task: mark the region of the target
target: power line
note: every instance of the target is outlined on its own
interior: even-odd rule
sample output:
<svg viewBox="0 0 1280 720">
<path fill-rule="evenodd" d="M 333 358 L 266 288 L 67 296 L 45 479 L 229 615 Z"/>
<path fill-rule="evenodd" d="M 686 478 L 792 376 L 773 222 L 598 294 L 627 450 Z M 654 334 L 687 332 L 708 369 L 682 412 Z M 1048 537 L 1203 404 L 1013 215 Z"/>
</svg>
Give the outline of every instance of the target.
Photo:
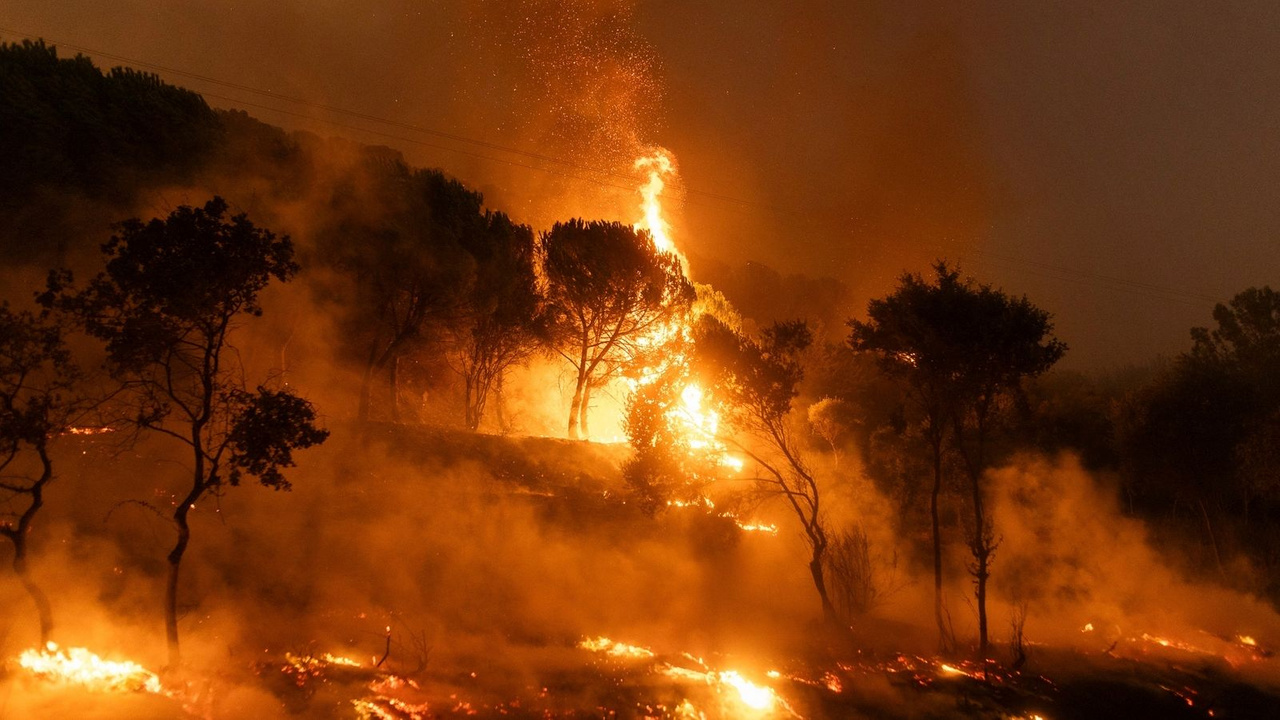
<svg viewBox="0 0 1280 720">
<path fill-rule="evenodd" d="M 643 176 L 596 168 L 553 156 L 453 133 L 437 130 L 360 111 L 308 100 L 147 61 L 52 39 L 1 26 L 0 31 L 32 40 L 43 39 L 54 45 L 130 64 L 336 114 L 385 125 L 548 163 L 585 173 L 634 182 L 644 180 Z M 980 258 L 1027 267 L 1022 271 L 1043 277 L 1138 294 L 1151 299 L 1212 302 L 1218 299 L 1206 294 L 1094 273 L 1078 269 L 978 250 L 973 250 Z M 633 194 L 637 188 L 604 180 L 485 154 L 316 116 L 203 91 L 203 96 L 307 120 L 320 122 L 355 131 L 524 169 L 551 174 Z M 735 205 L 740 212 L 752 207 L 778 212 L 797 217 L 808 217 L 809 213 L 768 204 L 749 201 L 682 185 L 683 196 L 660 195 L 663 199 L 690 205 L 690 195 Z"/>
<path fill-rule="evenodd" d="M 422 126 L 352 109 L 327 104 L 275 92 L 118 54 L 65 42 L 1 26 L 0 31 L 32 40 L 43 39 L 54 45 L 142 67 L 251 93 L 328 112 L 334 113 L 499 151 L 510 153 L 588 173 L 630 181 L 643 181 L 644 176 L 588 166 L 558 157 Z M 392 138 L 406 140 L 428 147 L 465 154 L 482 159 L 550 173 L 611 187 L 634 191 L 634 187 L 621 187 L 586 177 L 558 173 L 549 169 L 507 161 L 439 145 L 410 140 L 406 138 L 339 123 L 333 123 L 345 128 L 370 132 Z M 679 186 L 684 193 L 712 199 L 741 206 L 756 206 L 768 209 L 786 210 L 705 190 Z M 201 93 L 207 96 L 322 122 L 331 121 L 210 93 Z M 685 198 L 663 195 L 664 199 L 684 202 Z"/>
<path fill-rule="evenodd" d="M 974 249 L 972 259 L 979 261 L 988 260 L 1016 266 L 1026 266 L 1019 269 L 1023 272 L 1041 277 L 1135 294 L 1154 300 L 1171 301 L 1198 307 L 1203 303 L 1217 302 L 1218 298 L 1207 294 L 1095 273 L 1076 268 L 998 254 Z"/>
</svg>

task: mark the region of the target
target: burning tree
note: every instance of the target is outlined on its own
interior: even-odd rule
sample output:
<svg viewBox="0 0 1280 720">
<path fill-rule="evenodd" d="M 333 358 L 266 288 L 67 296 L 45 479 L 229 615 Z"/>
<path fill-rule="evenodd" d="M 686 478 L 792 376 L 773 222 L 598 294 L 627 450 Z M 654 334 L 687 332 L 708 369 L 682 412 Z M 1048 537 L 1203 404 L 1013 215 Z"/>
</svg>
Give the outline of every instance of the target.
<svg viewBox="0 0 1280 720">
<path fill-rule="evenodd" d="M 716 398 L 709 398 L 695 376 L 691 360 L 693 349 L 692 325 L 680 325 L 661 333 L 660 342 L 646 347 L 636 355 L 625 376 L 632 390 L 627 403 L 626 432 L 634 453 L 624 466 L 624 478 L 641 504 L 651 511 L 670 503 L 696 504 L 705 501 L 701 490 L 720 476 L 725 467 L 741 469 L 741 459 L 730 456 L 718 432 L 719 420 Z M 724 296 L 709 285 L 695 284 L 696 298 L 690 313 L 693 325 L 703 316 L 709 316 L 734 332 L 741 333 L 742 319 Z"/>
<path fill-rule="evenodd" d="M 821 487 L 805 459 L 791 427 L 791 409 L 804 373 L 798 357 L 812 342 L 812 333 L 803 321 L 776 323 L 764 331 L 759 341 L 734 331 L 711 317 L 705 315 L 695 328 L 695 365 L 699 373 L 708 378 L 715 397 L 722 398 L 727 423 L 756 440 L 753 447 L 736 440 L 728 440 L 768 475 L 760 480 L 765 490 L 785 498 L 802 526 L 810 552 L 809 569 L 820 600 L 823 618 L 834 625 L 839 618 L 827 590 L 824 558 L 829 546 L 828 532 L 823 516 Z"/>
<path fill-rule="evenodd" d="M 685 277 L 677 255 L 657 250 L 649 232 L 616 222 L 572 220 L 555 224 L 552 229 L 542 235 L 543 266 L 547 289 L 549 345 L 572 365 L 576 372 L 575 387 L 568 418 L 568 435 L 574 438 L 587 437 L 587 415 L 591 392 L 616 375 L 645 344 L 656 345 L 665 326 L 678 327 L 672 322 L 684 317 L 694 298 L 694 287 Z"/>
<path fill-rule="evenodd" d="M 850 321 L 850 344 L 858 350 L 878 353 L 887 372 L 903 380 L 921 413 L 924 435 L 932 449 L 934 474 L 930 505 L 933 534 L 935 582 L 935 614 L 941 636 L 947 637 L 942 604 L 942 555 L 938 503 L 942 486 L 944 442 L 949 438 L 962 460 L 969 481 L 973 518 L 969 540 L 978 612 L 980 655 L 985 658 L 987 646 L 986 585 L 996 541 L 985 507 L 982 479 L 988 463 L 986 452 L 990 424 L 1002 398 L 1019 391 L 1023 379 L 1044 373 L 1065 353 L 1066 345 L 1051 337 L 1050 315 L 1024 298 L 1012 298 L 1001 291 L 960 278 L 959 272 L 939 261 L 932 284 L 916 274 L 904 274 L 895 293 L 868 303 L 868 321 Z"/>
<path fill-rule="evenodd" d="M 108 370 L 124 384 L 135 427 L 178 441 L 190 452 L 190 487 L 171 511 L 178 538 L 169 555 L 164 610 L 170 665 L 180 663 L 177 605 L 179 570 L 190 539 L 188 516 L 202 496 L 219 494 L 248 476 L 275 490 L 290 489 L 281 471 L 293 465 L 293 451 L 322 443 L 329 433 L 315 426 L 316 414 L 310 403 L 286 390 L 248 389 L 229 337 L 241 319 L 262 315 L 258 297 L 273 279 L 286 282 L 297 273 L 291 240 L 255 226 L 244 214 L 227 217 L 227 203 L 216 196 L 202 208 L 180 207 L 163 220 L 125 220 L 104 246 L 107 267 L 80 290 L 73 289 L 69 272 L 53 273 L 41 302 L 72 314 L 90 335 L 106 343 Z"/>
<path fill-rule="evenodd" d="M 0 533 L 11 542 L 14 553 L 12 566 L 21 583 L 36 605 L 39 619 L 41 648 L 48 643 L 53 625 L 52 612 L 48 598 L 32 578 L 27 565 L 28 538 L 32 523 L 44 502 L 44 490 L 55 477 L 49 447 L 54 438 L 68 431 L 75 401 L 69 394 L 79 375 L 64 344 L 61 327 L 29 312 L 13 312 L 7 305 L 0 305 L 0 489 L 4 510 L 0 517 Z"/>
</svg>

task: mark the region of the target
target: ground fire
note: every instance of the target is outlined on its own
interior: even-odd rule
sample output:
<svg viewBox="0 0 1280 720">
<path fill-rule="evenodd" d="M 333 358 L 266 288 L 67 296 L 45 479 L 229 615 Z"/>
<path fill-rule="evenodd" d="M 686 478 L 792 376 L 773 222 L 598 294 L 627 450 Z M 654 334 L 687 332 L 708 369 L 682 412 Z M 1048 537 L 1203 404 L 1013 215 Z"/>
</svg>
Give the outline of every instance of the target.
<svg viewBox="0 0 1280 720">
<path fill-rule="evenodd" d="M 445 718 L 613 718 L 702 720 L 1280 718 L 1280 320 L 1273 183 L 1273 75 L 1261 72 L 1277 23 L 1248 8 L 1185 11 L 996 9 L 968 15 L 824 2 L 800 9 L 605 0 L 399 5 L 384 0 L 278 8 L 213 0 L 204 14 L 68 2 L 19 4 L 0 23 L 0 544 L 0 718 L 423 720 Z"/>
</svg>

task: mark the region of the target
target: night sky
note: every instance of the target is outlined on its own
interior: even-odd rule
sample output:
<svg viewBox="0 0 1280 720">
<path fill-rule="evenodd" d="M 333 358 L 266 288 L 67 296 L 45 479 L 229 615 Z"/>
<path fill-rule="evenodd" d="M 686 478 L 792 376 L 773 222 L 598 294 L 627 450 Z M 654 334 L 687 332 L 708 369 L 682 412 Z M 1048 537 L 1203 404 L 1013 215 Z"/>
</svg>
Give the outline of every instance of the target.
<svg viewBox="0 0 1280 720">
<path fill-rule="evenodd" d="M 948 257 L 979 278 L 1027 295 L 1056 315 L 1059 335 L 1072 347 L 1066 367 L 1110 367 L 1175 353 L 1189 346 L 1188 328 L 1209 323 L 1211 306 L 1250 285 L 1280 284 L 1280 4 L 1267 1 L 1228 3 L 968 3 L 964 11 L 924 3 L 659 1 L 574 3 L 281 0 L 276 2 L 9 0 L 0 9 L 0 40 L 21 40 L 16 31 L 116 56 L 90 55 L 102 65 L 154 63 L 165 80 L 202 92 L 217 107 L 241 107 L 267 122 L 396 147 L 416 164 L 438 166 L 484 191 L 490 203 L 540 227 L 573 214 L 634 217 L 628 161 L 650 145 L 664 145 L 677 157 L 684 186 L 674 207 L 678 243 L 687 253 L 734 263 L 752 258 L 788 272 L 835 276 L 851 286 L 851 315 L 888 290 L 903 269 L 924 270 L 933 258 Z M 436 135 L 252 93 L 255 88 L 437 131 Z"/>
</svg>

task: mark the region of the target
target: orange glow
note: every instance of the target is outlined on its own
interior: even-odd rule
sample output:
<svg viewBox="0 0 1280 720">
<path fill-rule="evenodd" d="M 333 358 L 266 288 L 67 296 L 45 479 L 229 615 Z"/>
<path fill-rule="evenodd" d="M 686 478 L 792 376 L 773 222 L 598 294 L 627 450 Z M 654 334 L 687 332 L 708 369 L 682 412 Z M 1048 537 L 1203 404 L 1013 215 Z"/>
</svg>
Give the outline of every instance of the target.
<svg viewBox="0 0 1280 720">
<path fill-rule="evenodd" d="M 18 659 L 19 665 L 37 677 L 52 682 L 82 686 L 93 691 L 116 692 L 146 692 L 160 694 L 165 692 L 157 675 L 138 664 L 131 661 L 114 661 L 106 660 L 84 648 L 72 648 L 62 649 L 50 641 L 43 650 L 31 649 L 23 652 Z"/>
<path fill-rule="evenodd" d="M 641 157 L 635 160 L 634 168 L 647 176 L 647 181 L 638 189 L 642 199 L 641 206 L 642 218 L 633 225 L 638 230 L 646 230 L 651 234 L 656 249 L 665 253 L 676 253 L 683 265 L 684 259 L 676 249 L 670 233 L 671 227 L 663 214 L 661 203 L 661 194 L 665 188 L 668 176 L 674 175 L 674 157 L 664 148 L 656 148 L 651 155 Z"/>
<path fill-rule="evenodd" d="M 590 651 L 604 653 L 614 657 L 627 658 L 650 658 L 654 656 L 653 651 L 643 647 L 617 642 L 606 637 L 602 636 L 593 639 L 585 639 L 578 643 L 578 647 Z"/>
</svg>

